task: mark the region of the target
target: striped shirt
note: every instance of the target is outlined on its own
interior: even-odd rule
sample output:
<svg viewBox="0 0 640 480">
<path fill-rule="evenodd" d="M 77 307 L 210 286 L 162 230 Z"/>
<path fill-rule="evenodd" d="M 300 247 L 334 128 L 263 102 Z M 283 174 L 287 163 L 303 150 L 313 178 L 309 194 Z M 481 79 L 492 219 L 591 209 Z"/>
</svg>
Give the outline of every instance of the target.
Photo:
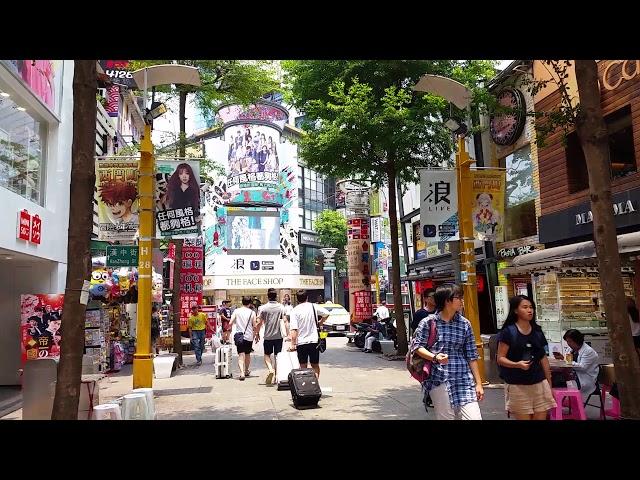
<svg viewBox="0 0 640 480">
<path fill-rule="evenodd" d="M 475 382 L 468 362 L 479 359 L 474 336 L 470 322 L 457 312 L 451 321 L 445 322 L 438 313 L 429 316 L 421 321 L 415 333 L 415 349 L 422 347 L 434 353 L 443 353 L 448 355 L 448 361 L 447 365 L 433 364 L 431 375 L 423 384 L 424 391 L 429 391 L 433 388 L 442 384 L 446 385 L 452 407 L 457 407 L 477 401 L 477 395 L 475 389 Z M 429 320 L 436 320 L 437 340 L 431 348 L 426 347 L 429 331 Z"/>
</svg>

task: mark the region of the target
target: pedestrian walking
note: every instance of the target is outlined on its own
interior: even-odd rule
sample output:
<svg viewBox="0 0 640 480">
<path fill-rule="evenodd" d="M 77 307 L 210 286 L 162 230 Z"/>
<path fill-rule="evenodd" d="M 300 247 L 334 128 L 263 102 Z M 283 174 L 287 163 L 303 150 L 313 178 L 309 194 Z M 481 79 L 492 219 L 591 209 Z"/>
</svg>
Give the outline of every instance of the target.
<svg viewBox="0 0 640 480">
<path fill-rule="evenodd" d="M 259 339 L 259 333 L 254 334 L 256 323 L 256 313 L 250 308 L 252 299 L 248 296 L 242 296 L 242 307 L 238 308 L 232 313 L 230 327 L 236 326 L 236 332 L 234 335 L 234 342 L 237 348 L 238 354 L 238 363 L 240 371 L 240 376 L 239 378 L 242 382 L 250 373 L 249 368 L 251 360 L 250 354 L 253 350 L 254 339 Z"/>
<path fill-rule="evenodd" d="M 196 358 L 196 366 L 202 365 L 202 355 L 204 350 L 205 334 L 207 322 L 207 317 L 205 313 L 199 312 L 199 308 L 196 304 L 191 307 L 191 315 L 188 320 L 188 329 L 194 351 Z"/>
<path fill-rule="evenodd" d="M 286 339 L 289 339 L 289 333 L 290 329 L 289 325 L 290 321 L 291 313 L 294 307 L 291 304 L 290 294 L 285 294 L 283 299 L 284 315 L 284 322 L 285 332 Z"/>
<path fill-rule="evenodd" d="M 277 297 L 277 291 L 272 288 L 267 291 L 268 302 L 259 308 L 258 319 L 258 323 L 256 327 L 257 333 L 264 324 L 264 340 L 263 344 L 264 350 L 264 361 L 269 373 L 266 378 L 266 384 L 271 385 L 276 374 L 275 359 L 282 349 L 283 342 L 283 338 L 281 333 L 280 324 L 284 314 L 284 309 L 283 305 L 276 301 Z M 272 363 L 271 355 L 274 355 Z"/>
<path fill-rule="evenodd" d="M 466 420 L 482 420 L 478 402 L 485 398 L 477 362 L 478 356 L 471 324 L 460 312 L 463 307 L 463 291 L 458 285 L 439 286 L 434 295 L 437 312 L 422 320 L 417 328 L 411 354 L 416 354 L 424 359 L 433 363 L 431 373 L 422 385 L 425 392 L 430 394 L 433 401 L 436 419 L 441 420 L 461 419 Z M 427 350 L 431 322 L 435 322 L 436 338 L 432 346 Z"/>
<path fill-rule="evenodd" d="M 157 306 L 152 306 L 151 325 L 151 333 L 152 351 L 156 354 L 160 353 L 157 346 L 157 341 L 159 337 L 160 333 L 160 318 Z"/>
<path fill-rule="evenodd" d="M 434 297 L 435 291 L 432 289 L 426 289 L 421 292 L 422 304 L 422 308 L 418 310 L 414 313 L 413 319 L 411 323 L 411 329 L 414 333 L 421 321 L 428 316 L 435 313 L 436 309 Z"/>
<path fill-rule="evenodd" d="M 320 352 L 319 347 L 319 334 L 318 330 L 330 313 L 322 307 L 313 305 L 307 301 L 308 295 L 305 290 L 299 290 L 296 295 L 299 304 L 292 310 L 290 324 L 291 345 L 290 351 L 297 350 L 297 355 L 301 368 L 308 368 L 309 363 L 319 379 L 320 374 L 319 359 Z"/>
<path fill-rule="evenodd" d="M 229 306 L 231 301 L 227 300 L 223 300 L 222 305 L 219 312 L 220 316 L 222 331 L 222 343 L 226 345 L 230 345 L 230 339 L 231 327 L 230 323 L 231 319 L 231 312 Z"/>
<path fill-rule="evenodd" d="M 536 323 L 534 302 L 526 296 L 518 295 L 511 298 L 509 302 L 509 313 L 498 335 L 497 363 L 500 371 L 500 376 L 505 382 L 505 402 L 506 410 L 519 420 L 546 420 L 548 410 L 557 406 L 552 393 L 551 371 L 545 348 L 548 343 L 540 326 Z"/>
</svg>

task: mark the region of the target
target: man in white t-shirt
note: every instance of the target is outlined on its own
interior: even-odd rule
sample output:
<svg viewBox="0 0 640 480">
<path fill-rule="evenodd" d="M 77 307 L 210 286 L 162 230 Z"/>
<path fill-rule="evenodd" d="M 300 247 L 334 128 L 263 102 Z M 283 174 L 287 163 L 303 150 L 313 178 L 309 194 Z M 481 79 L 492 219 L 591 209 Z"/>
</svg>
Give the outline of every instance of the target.
<svg viewBox="0 0 640 480">
<path fill-rule="evenodd" d="M 238 353 L 238 363 L 240 370 L 240 380 L 243 381 L 245 376 L 249 376 L 249 368 L 251 360 L 250 354 L 253 350 L 252 347 L 254 340 L 254 333 L 256 325 L 256 313 L 248 307 L 251 305 L 251 298 L 247 296 L 242 296 L 242 307 L 235 309 L 231 317 L 230 327 L 235 326 L 234 342 L 236 345 Z M 242 337 L 237 334 L 243 334 Z"/>
<path fill-rule="evenodd" d="M 298 290 L 297 295 L 298 305 L 292 310 L 290 322 L 291 344 L 290 350 L 297 350 L 297 355 L 301 368 L 308 368 L 308 363 L 311 363 L 311 367 L 319 378 L 320 373 L 318 344 L 319 340 L 318 329 L 324 322 L 330 313 L 327 310 L 319 306 L 307 302 L 307 292 L 304 290 Z"/>
<path fill-rule="evenodd" d="M 374 315 L 377 316 L 379 321 L 384 321 L 390 317 L 389 311 L 387 307 L 386 306 L 386 301 L 381 299 L 381 303 L 378 307 Z"/>
</svg>

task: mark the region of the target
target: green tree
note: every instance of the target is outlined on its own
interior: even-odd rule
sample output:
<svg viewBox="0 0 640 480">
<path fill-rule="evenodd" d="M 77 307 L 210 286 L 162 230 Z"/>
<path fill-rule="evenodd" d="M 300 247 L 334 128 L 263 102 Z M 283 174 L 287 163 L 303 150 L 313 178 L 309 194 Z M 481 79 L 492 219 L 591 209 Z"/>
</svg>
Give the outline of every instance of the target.
<svg viewBox="0 0 640 480">
<path fill-rule="evenodd" d="M 93 201 L 95 178 L 94 164 L 97 108 L 96 95 L 97 83 L 96 60 L 75 60 L 74 65 L 73 92 L 73 135 L 71 165 L 70 202 L 67 256 L 68 260 L 63 312 L 64 320 L 64 337 L 62 343 L 52 415 L 53 420 L 77 420 L 81 380 L 82 360 L 84 349 L 84 333 L 86 305 L 79 303 L 83 282 L 90 278 L 91 268 L 90 243 L 93 224 L 93 211 L 90 207 Z"/>
<path fill-rule="evenodd" d="M 612 349 L 617 381 L 621 397 L 622 417 L 640 419 L 640 363 L 633 344 L 627 310 L 617 238 L 617 232 L 612 204 L 609 140 L 606 124 L 603 117 L 597 63 L 593 60 L 551 60 L 542 62 L 551 74 L 551 80 L 539 81 L 532 78 L 525 83 L 533 95 L 551 83 L 555 83 L 562 97 L 558 104 L 544 111 L 528 112 L 538 119 L 536 126 L 538 144 L 544 145 L 548 137 L 559 129 L 564 130 L 564 137 L 575 128 L 584 154 L 588 171 L 591 208 L 593 216 L 593 232 L 607 321 L 607 326 Z M 572 63 L 574 63 L 578 92 L 573 92 L 569 83 Z"/>
<path fill-rule="evenodd" d="M 345 218 L 340 212 L 331 210 L 324 210 L 319 215 L 315 223 L 315 230 L 318 234 L 320 238 L 320 242 L 324 245 L 331 248 L 336 248 L 343 251 L 347 242 L 347 223 Z"/>
<path fill-rule="evenodd" d="M 309 133 L 300 139 L 300 155 L 310 167 L 330 176 L 366 180 L 376 187 L 388 186 L 390 223 L 398 226 L 396 191 L 398 182 L 418 182 L 418 167 L 438 165 L 449 160 L 453 147 L 451 132 L 442 123 L 450 108 L 444 99 L 430 95 L 417 94 L 411 90 L 423 74 L 434 74 L 454 78 L 480 93 L 479 82 L 489 80 L 495 73 L 492 62 L 439 60 L 425 61 L 396 61 L 338 60 L 326 61 L 305 60 L 282 62 L 287 74 L 290 101 L 305 114 L 304 129 Z M 391 228 L 392 272 L 395 312 L 398 328 L 398 353 L 405 354 L 408 347 L 402 308 L 398 232 L 398 228 Z"/>
</svg>

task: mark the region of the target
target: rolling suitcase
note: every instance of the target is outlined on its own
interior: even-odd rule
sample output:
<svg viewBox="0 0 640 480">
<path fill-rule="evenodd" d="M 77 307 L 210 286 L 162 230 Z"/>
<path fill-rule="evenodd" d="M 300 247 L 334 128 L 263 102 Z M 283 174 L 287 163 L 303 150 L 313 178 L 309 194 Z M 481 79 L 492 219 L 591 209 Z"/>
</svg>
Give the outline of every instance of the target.
<svg viewBox="0 0 640 480">
<path fill-rule="evenodd" d="M 277 390 L 282 390 L 289 389 L 289 373 L 294 369 L 299 369 L 300 367 L 296 351 L 290 352 L 283 350 L 276 357 Z"/>
<path fill-rule="evenodd" d="M 231 366 L 232 352 L 231 347 L 227 345 L 223 345 L 218 348 L 215 353 L 215 366 L 216 378 L 232 378 L 231 370 Z"/>
<path fill-rule="evenodd" d="M 289 380 L 291 393 L 294 405 L 296 408 L 308 406 L 317 406 L 319 400 L 322 394 L 318 380 L 313 369 L 294 369 L 289 374 Z"/>
</svg>

